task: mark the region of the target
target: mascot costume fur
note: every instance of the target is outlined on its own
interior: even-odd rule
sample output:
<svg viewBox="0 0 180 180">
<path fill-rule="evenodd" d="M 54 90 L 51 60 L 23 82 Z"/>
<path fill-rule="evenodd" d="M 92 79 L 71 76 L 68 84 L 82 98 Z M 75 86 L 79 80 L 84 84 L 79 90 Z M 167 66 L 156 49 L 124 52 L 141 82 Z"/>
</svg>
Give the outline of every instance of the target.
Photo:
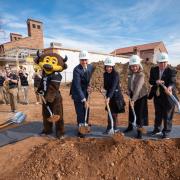
<svg viewBox="0 0 180 180">
<path fill-rule="evenodd" d="M 56 137 L 59 138 L 63 137 L 64 133 L 64 129 L 63 110 L 62 97 L 60 91 L 59 92 L 60 84 L 60 83 L 62 79 L 60 72 L 61 72 L 68 67 L 67 66 L 65 62 L 67 61 L 67 56 L 63 59 L 59 54 L 53 53 L 46 53 L 40 54 L 38 50 L 37 54 L 37 58 L 33 61 L 41 67 L 43 71 L 42 76 L 42 78 L 40 86 L 37 91 L 42 97 L 43 102 L 42 106 L 43 124 L 43 130 L 40 134 L 45 134 L 47 135 L 52 133 L 53 126 L 53 122 L 55 123 Z"/>
</svg>

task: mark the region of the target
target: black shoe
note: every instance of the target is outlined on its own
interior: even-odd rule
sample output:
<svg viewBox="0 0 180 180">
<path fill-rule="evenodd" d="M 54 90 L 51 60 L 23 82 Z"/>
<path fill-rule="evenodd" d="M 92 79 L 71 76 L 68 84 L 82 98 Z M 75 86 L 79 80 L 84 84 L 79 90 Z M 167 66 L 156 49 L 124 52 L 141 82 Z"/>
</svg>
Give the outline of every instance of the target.
<svg viewBox="0 0 180 180">
<path fill-rule="evenodd" d="M 48 135 L 52 134 L 52 131 L 48 131 L 42 130 L 43 131 L 38 134 L 41 135 Z"/>
<path fill-rule="evenodd" d="M 141 131 L 137 131 L 137 139 L 142 139 L 142 132 Z"/>
<path fill-rule="evenodd" d="M 85 138 L 85 135 L 79 132 L 77 133 L 77 137 L 84 138 Z"/>
<path fill-rule="evenodd" d="M 129 132 L 133 130 L 133 127 L 132 126 L 128 126 L 127 129 L 126 129 L 122 132 L 126 133 Z"/>
<path fill-rule="evenodd" d="M 65 138 L 64 137 L 64 133 L 62 133 L 59 131 L 57 131 L 56 134 L 56 138 L 61 139 Z"/>
<path fill-rule="evenodd" d="M 170 139 L 169 136 L 169 134 L 165 132 L 163 132 L 162 139 Z"/>
<path fill-rule="evenodd" d="M 159 135 L 161 134 L 161 131 L 156 129 L 154 129 L 151 133 L 152 136 Z"/>
</svg>

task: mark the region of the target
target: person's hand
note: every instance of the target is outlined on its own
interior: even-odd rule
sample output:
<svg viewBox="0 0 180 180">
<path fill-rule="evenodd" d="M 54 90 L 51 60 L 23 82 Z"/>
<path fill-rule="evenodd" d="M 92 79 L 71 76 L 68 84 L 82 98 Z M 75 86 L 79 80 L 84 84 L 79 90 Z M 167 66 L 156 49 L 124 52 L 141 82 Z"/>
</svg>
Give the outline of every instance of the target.
<svg viewBox="0 0 180 180">
<path fill-rule="evenodd" d="M 164 84 L 164 81 L 162 80 L 157 80 L 156 83 L 157 85 Z"/>
<path fill-rule="evenodd" d="M 167 87 L 167 91 L 171 94 L 172 94 L 172 86 L 168 86 L 170 87 Z"/>
<path fill-rule="evenodd" d="M 39 91 L 36 92 L 41 96 L 44 96 L 44 91 L 41 90 Z"/>
<path fill-rule="evenodd" d="M 106 98 L 105 101 L 106 104 L 109 104 L 110 100 L 110 98 Z"/>
<path fill-rule="evenodd" d="M 134 101 L 132 100 L 130 100 L 130 103 L 131 107 L 134 107 Z"/>
<path fill-rule="evenodd" d="M 88 94 L 91 94 L 92 92 L 92 87 L 90 86 L 88 86 L 87 90 Z"/>
<path fill-rule="evenodd" d="M 106 93 L 107 91 L 103 88 L 101 88 L 100 91 L 104 97 L 105 95 L 106 97 Z"/>
<path fill-rule="evenodd" d="M 89 107 L 89 105 L 88 101 L 85 101 L 84 104 L 86 109 L 90 108 Z"/>
</svg>

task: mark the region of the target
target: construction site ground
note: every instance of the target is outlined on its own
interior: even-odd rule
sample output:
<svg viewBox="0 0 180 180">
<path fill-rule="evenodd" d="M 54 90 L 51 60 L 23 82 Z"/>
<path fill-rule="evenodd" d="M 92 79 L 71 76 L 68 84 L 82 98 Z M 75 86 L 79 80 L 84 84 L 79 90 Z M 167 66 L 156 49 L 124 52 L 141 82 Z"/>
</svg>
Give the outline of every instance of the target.
<svg viewBox="0 0 180 180">
<path fill-rule="evenodd" d="M 26 105 L 22 104 L 18 104 L 18 110 L 24 112 L 27 116 L 26 120 L 23 124 L 11 126 L 0 130 L 0 179 L 76 179 L 152 179 L 180 179 L 180 115 L 175 114 L 173 120 L 173 130 L 169 140 L 162 140 L 160 136 L 153 137 L 149 134 L 153 127 L 154 115 L 153 100 L 148 101 L 149 113 L 149 126 L 146 128 L 148 133 L 143 136 L 143 140 L 135 140 L 136 130 L 124 136 L 120 133 L 114 136 L 108 136 L 101 133 L 105 131 L 107 120 L 107 112 L 105 111 L 104 100 L 102 96 L 98 91 L 91 94 L 90 104 L 91 108 L 90 115 L 90 122 L 92 125 L 92 131 L 84 140 L 76 137 L 77 130 L 76 121 L 76 117 L 72 99 L 69 95 L 69 87 L 62 86 L 61 91 L 63 98 L 65 128 L 66 132 L 64 140 L 57 140 L 54 135 L 48 136 L 38 136 L 42 129 L 42 124 L 41 105 L 35 105 L 35 96 L 32 87 L 30 90 L 30 104 Z M 126 102 L 126 112 L 118 116 L 118 126 L 121 132 L 127 127 L 128 113 L 128 98 L 124 95 Z M 0 123 L 5 122 L 12 114 L 10 111 L 10 106 L 0 104 Z"/>
</svg>

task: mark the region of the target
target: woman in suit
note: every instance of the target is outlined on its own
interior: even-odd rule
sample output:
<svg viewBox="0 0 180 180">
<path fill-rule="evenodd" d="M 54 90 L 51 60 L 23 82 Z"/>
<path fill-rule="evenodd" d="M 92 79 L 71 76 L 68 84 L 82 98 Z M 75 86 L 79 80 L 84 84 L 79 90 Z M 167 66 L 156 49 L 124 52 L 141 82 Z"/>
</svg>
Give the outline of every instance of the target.
<svg viewBox="0 0 180 180">
<path fill-rule="evenodd" d="M 141 130 L 143 125 L 148 125 L 148 116 L 147 97 L 147 89 L 145 85 L 144 77 L 143 68 L 140 62 L 141 58 L 137 55 L 133 55 L 130 57 L 129 66 L 128 86 L 128 94 L 130 99 L 129 106 L 129 123 L 128 128 L 123 132 L 128 132 L 132 130 L 133 130 L 134 115 L 132 110 L 134 109 L 136 116 L 137 136 L 137 138 L 141 139 L 142 137 L 142 132 Z"/>
<path fill-rule="evenodd" d="M 120 85 L 120 80 L 118 72 L 114 69 L 114 66 L 115 64 L 112 59 L 108 57 L 108 58 L 105 59 L 104 64 L 104 69 L 105 71 L 103 75 L 104 79 L 104 88 L 106 91 L 106 95 L 105 102 L 109 104 L 110 108 L 112 114 L 114 127 L 113 126 L 114 132 L 118 132 L 117 125 L 117 123 L 118 113 L 122 113 L 125 112 L 125 103 L 121 90 L 119 83 Z M 109 115 L 108 116 L 108 120 L 107 127 L 105 133 L 108 134 L 110 133 L 111 125 L 111 121 Z"/>
</svg>

